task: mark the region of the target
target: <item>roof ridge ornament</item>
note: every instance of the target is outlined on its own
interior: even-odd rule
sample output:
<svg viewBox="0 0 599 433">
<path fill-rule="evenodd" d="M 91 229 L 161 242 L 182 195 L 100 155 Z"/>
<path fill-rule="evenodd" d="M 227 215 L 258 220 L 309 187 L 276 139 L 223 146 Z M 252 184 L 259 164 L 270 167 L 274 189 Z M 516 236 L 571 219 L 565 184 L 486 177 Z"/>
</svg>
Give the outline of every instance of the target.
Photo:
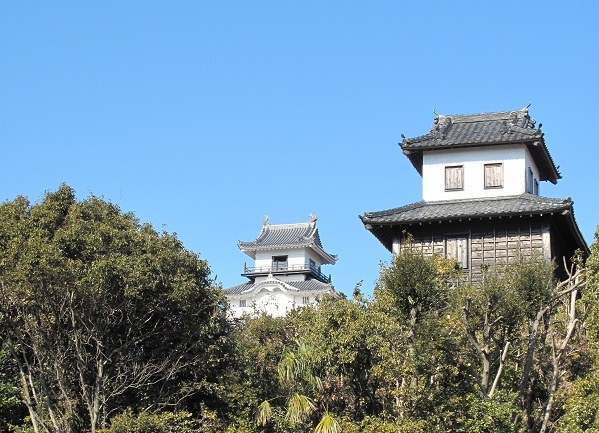
<svg viewBox="0 0 599 433">
<path fill-rule="evenodd" d="M 270 219 L 268 215 L 266 215 L 262 222 L 263 224 L 263 226 L 268 226 L 270 225 L 269 221 Z"/>
<path fill-rule="evenodd" d="M 311 214 L 309 214 L 310 219 L 310 223 L 315 223 L 317 219 L 317 217 L 315 213 L 313 211 Z"/>
<path fill-rule="evenodd" d="M 445 139 L 449 130 L 453 124 L 452 120 L 450 116 L 442 116 L 438 114 L 436 115 L 439 116 L 434 119 L 434 123 L 430 130 L 430 135 L 435 139 Z"/>
</svg>

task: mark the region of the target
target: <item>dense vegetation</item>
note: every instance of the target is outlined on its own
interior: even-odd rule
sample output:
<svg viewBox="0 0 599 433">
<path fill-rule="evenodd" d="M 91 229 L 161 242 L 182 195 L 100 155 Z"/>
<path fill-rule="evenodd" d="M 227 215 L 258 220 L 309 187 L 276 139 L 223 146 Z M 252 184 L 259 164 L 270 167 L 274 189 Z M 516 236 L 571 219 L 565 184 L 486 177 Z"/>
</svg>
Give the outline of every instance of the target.
<svg viewBox="0 0 599 433">
<path fill-rule="evenodd" d="M 210 276 L 207 263 L 185 249 L 174 235 L 158 232 L 96 196 L 80 202 L 66 185 L 32 206 L 24 197 L 0 205 L 0 431 L 141 433 L 154 432 L 336 433 L 341 432 L 590 432 L 599 430 L 599 311 L 599 244 L 596 240 L 586 266 L 576 259 L 567 281 L 554 281 L 553 267 L 540 260 L 521 258 L 515 263 L 485 270 L 485 280 L 471 285 L 460 279 L 453 262 L 436 257 L 426 257 L 406 243 L 392 263 L 382 266 L 379 281 L 369 299 L 356 286 L 352 297 L 323 298 L 317 306 L 298 309 L 281 319 L 262 315 L 227 321 L 225 302 Z"/>
</svg>

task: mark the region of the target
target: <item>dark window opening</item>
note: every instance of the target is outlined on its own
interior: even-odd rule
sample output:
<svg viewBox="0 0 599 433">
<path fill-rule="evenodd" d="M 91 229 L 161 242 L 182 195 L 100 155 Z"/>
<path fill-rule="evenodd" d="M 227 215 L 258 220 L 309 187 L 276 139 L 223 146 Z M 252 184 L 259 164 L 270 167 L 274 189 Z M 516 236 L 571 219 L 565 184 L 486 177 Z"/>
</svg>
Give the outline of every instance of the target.
<svg viewBox="0 0 599 433">
<path fill-rule="evenodd" d="M 289 256 L 286 255 L 282 256 L 273 256 L 272 259 L 272 266 L 273 270 L 286 270 L 288 266 L 288 257 Z"/>
<path fill-rule="evenodd" d="M 529 166 L 527 171 L 526 186 L 526 192 L 532 194 L 534 193 L 534 189 L 533 182 L 534 177 L 532 169 Z"/>
</svg>

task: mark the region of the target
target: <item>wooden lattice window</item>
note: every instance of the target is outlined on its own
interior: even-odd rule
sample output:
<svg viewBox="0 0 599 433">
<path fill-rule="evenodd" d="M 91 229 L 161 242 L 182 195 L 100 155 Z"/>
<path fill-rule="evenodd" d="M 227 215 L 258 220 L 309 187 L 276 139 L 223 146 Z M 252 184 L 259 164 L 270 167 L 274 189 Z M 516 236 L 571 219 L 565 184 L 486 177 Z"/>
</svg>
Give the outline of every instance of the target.
<svg viewBox="0 0 599 433">
<path fill-rule="evenodd" d="M 454 190 L 463 190 L 464 172 L 463 166 L 446 166 L 445 169 L 445 190 L 449 191 Z"/>
<path fill-rule="evenodd" d="M 484 188 L 503 188 L 503 163 L 494 163 L 492 164 L 484 164 Z"/>
</svg>

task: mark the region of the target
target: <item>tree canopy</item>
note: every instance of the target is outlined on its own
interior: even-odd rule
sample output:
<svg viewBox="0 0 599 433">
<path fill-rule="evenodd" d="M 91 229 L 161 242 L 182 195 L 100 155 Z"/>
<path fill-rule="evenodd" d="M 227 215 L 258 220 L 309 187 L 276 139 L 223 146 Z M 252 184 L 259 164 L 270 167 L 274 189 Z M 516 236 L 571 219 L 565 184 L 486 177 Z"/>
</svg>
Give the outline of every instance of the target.
<svg viewBox="0 0 599 433">
<path fill-rule="evenodd" d="M 26 418 L 33 431 L 50 433 L 83 431 L 111 433 L 172 432 L 266 433 L 539 432 L 592 432 L 599 428 L 598 352 L 599 348 L 599 240 L 594 243 L 586 266 L 576 258 L 566 280 L 556 281 L 553 265 L 540 258 L 519 257 L 515 262 L 488 267 L 481 282 L 462 279 L 455 263 L 404 244 L 392 263 L 383 265 L 371 298 L 365 297 L 357 286 L 351 299 L 341 295 L 322 298 L 316 305 L 299 307 L 279 318 L 256 314 L 235 319 L 227 315 L 227 306 L 220 289 L 211 278 L 208 264 L 183 246 L 175 234 L 161 233 L 110 203 L 94 196 L 78 201 L 72 189 L 65 185 L 33 204 L 21 196 L 0 206 L 0 431 L 8 431 Z"/>
<path fill-rule="evenodd" d="M 5 346 L 17 364 L 23 400 L 35 431 L 58 432 L 89 430 L 93 432 L 124 404 L 145 408 L 176 407 L 200 394 L 210 394 L 210 386 L 226 356 L 226 323 L 223 297 L 213 284 L 208 265 L 195 254 L 185 249 L 175 235 L 157 232 L 149 225 L 139 223 L 132 214 L 124 213 L 115 205 L 94 196 L 79 202 L 70 186 L 63 185 L 55 192 L 47 193 L 40 202 L 32 205 L 23 196 L 0 205 L 0 324 Z"/>
</svg>

